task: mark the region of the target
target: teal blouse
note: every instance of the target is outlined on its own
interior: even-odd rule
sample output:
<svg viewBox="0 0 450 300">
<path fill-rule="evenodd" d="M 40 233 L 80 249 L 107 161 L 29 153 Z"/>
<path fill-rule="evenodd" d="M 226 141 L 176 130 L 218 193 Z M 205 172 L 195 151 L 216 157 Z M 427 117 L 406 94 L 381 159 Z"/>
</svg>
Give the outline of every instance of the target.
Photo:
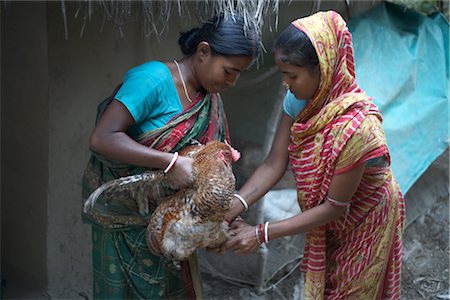
<svg viewBox="0 0 450 300">
<path fill-rule="evenodd" d="M 115 99 L 121 102 L 127 108 L 136 123 L 130 127 L 127 133 L 134 138 L 147 131 L 161 127 L 167 123 L 173 116 L 179 113 L 183 110 L 171 73 L 167 66 L 163 63 L 158 61 L 150 61 L 129 70 L 124 77 L 123 84 L 117 93 Z"/>
<path fill-rule="evenodd" d="M 306 105 L 306 100 L 302 100 L 298 99 L 288 90 L 285 96 L 283 103 L 283 109 L 284 113 L 291 117 L 293 119 L 295 119 L 298 114 L 303 110 Z"/>
</svg>

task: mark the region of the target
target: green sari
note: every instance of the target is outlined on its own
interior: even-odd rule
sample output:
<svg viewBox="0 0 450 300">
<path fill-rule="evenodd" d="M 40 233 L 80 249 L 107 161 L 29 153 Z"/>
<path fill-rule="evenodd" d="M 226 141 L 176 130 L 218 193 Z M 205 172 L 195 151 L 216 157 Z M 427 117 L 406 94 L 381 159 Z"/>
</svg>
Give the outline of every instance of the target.
<svg viewBox="0 0 450 300">
<path fill-rule="evenodd" d="M 167 267 L 159 256 L 154 255 L 148 248 L 145 235 L 147 222 L 152 212 L 145 216 L 141 216 L 133 207 L 125 207 L 117 206 L 110 208 L 103 207 L 98 214 L 92 214 L 82 213 L 83 221 L 92 225 L 93 261 L 94 284 L 93 289 L 93 299 L 202 299 L 202 292 L 200 274 L 195 254 L 186 261 L 182 262 L 182 270 L 178 272 L 172 270 Z M 168 152 L 174 152 L 189 144 L 191 139 L 195 139 L 202 143 L 212 140 L 229 140 L 228 128 L 222 102 L 218 94 L 200 95 L 192 104 L 162 127 L 145 133 L 138 137 L 136 141 L 157 150 Z M 87 199 L 91 193 L 105 182 L 122 177 L 142 173 L 145 169 L 141 167 L 133 166 L 110 160 L 97 153 L 92 153 L 83 177 L 82 186 L 82 193 L 83 201 Z M 113 100 L 118 88 L 111 97 L 104 100 L 99 106 L 97 112 L 97 121 L 109 103 Z M 112 227 L 110 224 L 112 215 L 119 216 Z M 133 221 L 126 223 L 127 216 L 131 216 Z"/>
</svg>

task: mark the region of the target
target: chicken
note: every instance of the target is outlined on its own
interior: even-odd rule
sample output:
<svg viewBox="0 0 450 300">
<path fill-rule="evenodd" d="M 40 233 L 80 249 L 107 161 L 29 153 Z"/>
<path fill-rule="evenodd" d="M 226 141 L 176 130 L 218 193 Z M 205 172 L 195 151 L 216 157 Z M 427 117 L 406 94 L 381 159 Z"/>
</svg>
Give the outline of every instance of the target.
<svg viewBox="0 0 450 300">
<path fill-rule="evenodd" d="M 96 221 L 108 228 L 117 228 L 126 225 L 147 225 L 149 217 L 148 212 L 154 210 L 167 196 L 175 194 L 179 189 L 163 172 L 159 171 L 146 171 L 140 174 L 123 177 L 106 182 L 94 191 L 85 202 L 83 208 L 84 213 L 90 216 Z"/>
<path fill-rule="evenodd" d="M 238 152 L 225 143 L 211 142 L 191 156 L 194 158 L 193 173 L 196 182 L 189 188 L 181 190 L 161 203 L 152 214 L 147 230 L 147 240 L 150 248 L 153 252 L 162 256 L 168 261 L 179 261 L 188 258 L 197 248 L 218 246 L 227 239 L 229 227 L 224 220 L 225 213 L 229 211 L 235 189 L 235 178 L 233 174 L 231 164 L 239 158 Z"/>
<path fill-rule="evenodd" d="M 96 201 L 101 196 L 110 200 L 119 198 L 121 203 L 137 211 L 143 216 L 150 210 L 154 211 L 149 218 L 134 216 L 118 216 L 106 217 L 111 223 L 132 224 L 147 224 L 147 239 L 150 250 L 154 253 L 163 257 L 166 262 L 172 267 L 179 268 L 179 261 L 187 259 L 197 248 L 218 246 L 228 238 L 229 225 L 224 221 L 226 212 L 230 209 L 235 188 L 235 179 L 232 169 L 232 163 L 239 159 L 240 154 L 228 144 L 216 141 L 212 141 L 205 145 L 195 145 L 186 147 L 179 152 L 180 155 L 189 156 L 194 159 L 193 168 L 193 183 L 190 187 L 179 189 L 170 181 L 170 176 L 166 176 L 160 171 L 147 171 L 140 175 L 128 176 L 107 182 L 90 195 L 84 206 L 85 212 L 94 215 L 98 218 L 100 214 L 96 212 Z"/>
</svg>

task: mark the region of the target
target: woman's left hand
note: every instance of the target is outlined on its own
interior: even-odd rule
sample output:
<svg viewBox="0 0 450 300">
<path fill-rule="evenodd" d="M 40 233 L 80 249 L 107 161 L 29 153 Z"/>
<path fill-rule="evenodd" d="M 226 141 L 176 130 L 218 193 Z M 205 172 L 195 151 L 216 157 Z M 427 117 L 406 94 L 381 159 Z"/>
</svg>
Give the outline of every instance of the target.
<svg viewBox="0 0 450 300">
<path fill-rule="evenodd" d="M 224 243 L 221 248 L 224 250 L 229 250 L 233 251 L 236 255 L 244 255 L 253 252 L 258 249 L 260 245 L 256 239 L 255 227 L 247 224 L 240 224 L 239 228 L 235 228 L 230 231 L 232 237 L 228 241 Z"/>
</svg>

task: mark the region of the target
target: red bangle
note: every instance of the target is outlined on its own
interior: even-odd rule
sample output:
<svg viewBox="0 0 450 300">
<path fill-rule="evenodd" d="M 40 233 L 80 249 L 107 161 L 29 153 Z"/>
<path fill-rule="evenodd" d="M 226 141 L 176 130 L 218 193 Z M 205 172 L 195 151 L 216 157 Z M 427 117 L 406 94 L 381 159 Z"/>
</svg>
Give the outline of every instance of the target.
<svg viewBox="0 0 450 300">
<path fill-rule="evenodd" d="M 264 229 L 263 224 L 259 224 L 259 228 L 261 236 L 261 240 L 263 244 L 265 240 Z"/>
</svg>

